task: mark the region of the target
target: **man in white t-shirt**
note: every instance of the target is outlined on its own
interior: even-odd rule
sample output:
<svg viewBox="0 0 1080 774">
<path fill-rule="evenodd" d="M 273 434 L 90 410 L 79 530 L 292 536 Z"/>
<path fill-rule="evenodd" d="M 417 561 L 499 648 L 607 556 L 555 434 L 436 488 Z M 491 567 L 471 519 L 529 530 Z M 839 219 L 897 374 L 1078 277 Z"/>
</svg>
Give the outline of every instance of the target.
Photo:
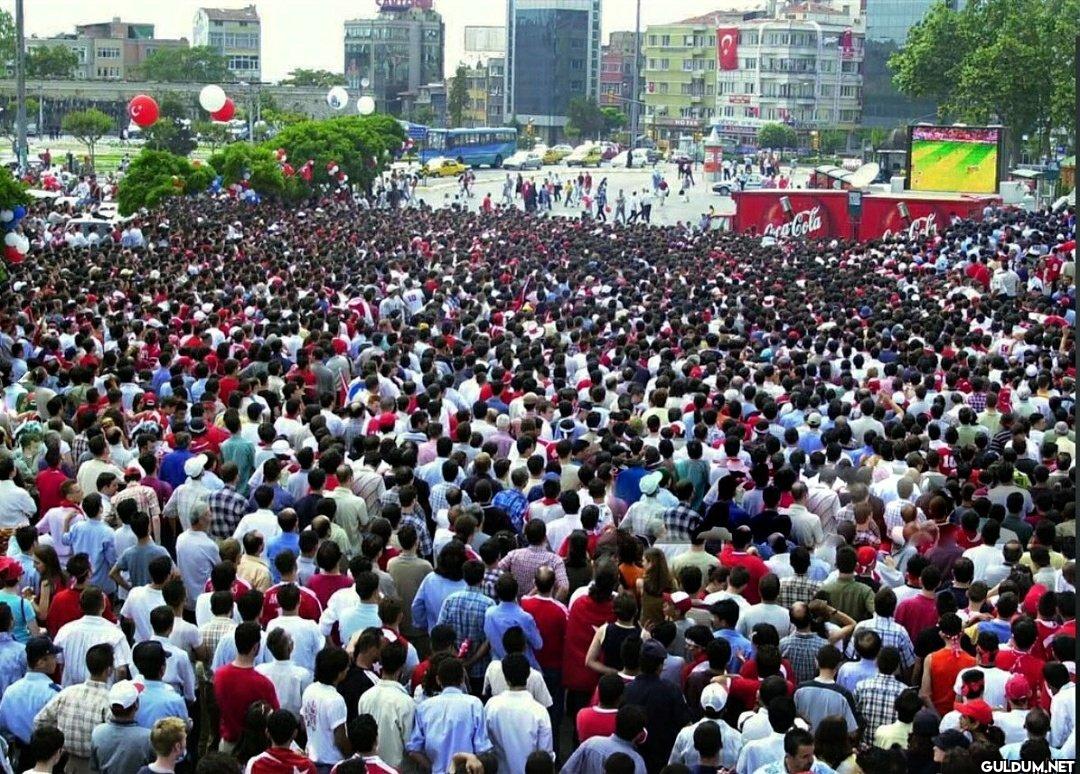
<svg viewBox="0 0 1080 774">
<path fill-rule="evenodd" d="M 161 556 L 153 559 L 148 566 L 151 583 L 132 588 L 120 611 L 121 617 L 133 623 L 135 630 L 134 642 L 139 643 L 150 639 L 154 635 L 150 619 L 151 612 L 157 607 L 165 605 L 162 589 L 171 576 L 173 565 L 170 556 Z"/>
<path fill-rule="evenodd" d="M 346 675 L 348 668 L 348 655 L 342 649 L 324 649 L 317 655 L 315 669 L 315 682 L 305 689 L 302 696 L 300 714 L 308 736 L 306 751 L 309 759 L 319 767 L 333 764 L 352 754 L 346 731 L 347 711 L 345 701 L 336 687 Z"/>
</svg>

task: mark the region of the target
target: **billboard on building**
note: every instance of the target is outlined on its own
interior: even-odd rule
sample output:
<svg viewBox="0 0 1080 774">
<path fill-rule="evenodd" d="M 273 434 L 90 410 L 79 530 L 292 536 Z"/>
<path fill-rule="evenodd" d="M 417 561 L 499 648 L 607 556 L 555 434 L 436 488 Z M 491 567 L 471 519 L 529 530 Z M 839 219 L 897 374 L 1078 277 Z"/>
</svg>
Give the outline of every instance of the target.
<svg viewBox="0 0 1080 774">
<path fill-rule="evenodd" d="M 1002 127 L 939 126 L 918 125 L 909 128 L 909 170 L 908 186 L 911 190 L 936 192 L 953 191 L 973 193 L 996 193 L 1001 175 L 1001 164 L 1004 157 L 1003 151 L 1004 131 Z"/>
<path fill-rule="evenodd" d="M 470 25 L 465 27 L 465 50 L 467 54 L 503 54 L 506 50 L 506 26 L 476 26 Z"/>
</svg>

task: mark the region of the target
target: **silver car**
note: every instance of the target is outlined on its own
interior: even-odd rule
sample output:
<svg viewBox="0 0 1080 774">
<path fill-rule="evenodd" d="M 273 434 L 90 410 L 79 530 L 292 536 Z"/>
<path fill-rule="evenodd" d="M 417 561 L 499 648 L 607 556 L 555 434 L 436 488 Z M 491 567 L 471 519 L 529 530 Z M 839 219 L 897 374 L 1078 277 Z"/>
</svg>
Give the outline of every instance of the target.
<svg viewBox="0 0 1080 774">
<path fill-rule="evenodd" d="M 503 161 L 503 168 L 507 169 L 528 170 L 540 170 L 543 160 L 542 156 L 532 151 L 518 151 Z"/>
</svg>

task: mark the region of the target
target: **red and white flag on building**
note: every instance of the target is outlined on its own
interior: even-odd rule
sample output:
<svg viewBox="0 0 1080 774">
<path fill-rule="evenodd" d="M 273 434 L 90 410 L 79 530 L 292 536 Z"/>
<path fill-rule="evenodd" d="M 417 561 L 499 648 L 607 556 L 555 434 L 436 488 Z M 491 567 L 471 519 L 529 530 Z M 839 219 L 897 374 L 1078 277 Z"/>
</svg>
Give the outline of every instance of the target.
<svg viewBox="0 0 1080 774">
<path fill-rule="evenodd" d="M 737 27 L 722 27 L 716 29 L 719 70 L 729 71 L 738 69 L 738 42 L 739 32 Z"/>
</svg>

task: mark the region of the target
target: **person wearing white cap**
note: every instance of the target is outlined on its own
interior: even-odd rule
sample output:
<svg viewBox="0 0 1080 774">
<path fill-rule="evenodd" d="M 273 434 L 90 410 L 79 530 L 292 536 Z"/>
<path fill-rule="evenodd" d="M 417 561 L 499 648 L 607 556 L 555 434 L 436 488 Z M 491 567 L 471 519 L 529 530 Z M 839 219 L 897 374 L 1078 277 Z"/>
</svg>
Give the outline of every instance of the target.
<svg viewBox="0 0 1080 774">
<path fill-rule="evenodd" d="M 667 508 L 657 497 L 664 475 L 659 471 L 653 471 L 642 477 L 639 482 L 639 486 L 642 497 L 630 506 L 621 525 L 638 535 L 644 535 L 649 534 L 650 526 L 656 522 L 662 522 L 662 514 Z"/>
<path fill-rule="evenodd" d="M 211 492 L 204 482 L 203 477 L 208 460 L 208 456 L 200 454 L 186 460 L 183 467 L 187 480 L 174 490 L 163 510 L 162 516 L 166 519 L 179 520 L 183 530 L 190 529 L 192 510 L 197 502 L 206 500 Z"/>
<path fill-rule="evenodd" d="M 728 698 L 728 690 L 725 686 L 710 682 L 701 692 L 700 700 L 703 716 L 700 720 L 684 727 L 677 735 L 668 761 L 669 764 L 679 764 L 692 768 L 700 763 L 700 756 L 694 745 L 694 734 L 698 726 L 706 722 L 715 722 L 720 728 L 722 743 L 720 765 L 727 769 L 735 769 L 743 742 L 741 734 L 725 722 L 722 717 Z"/>
<path fill-rule="evenodd" d="M 112 715 L 103 723 L 95 727 L 91 735 L 90 758 L 91 770 L 107 774 L 118 774 L 134 771 L 153 760 L 155 756 L 150 744 L 150 730 L 135 723 L 135 715 L 138 709 L 140 692 L 139 685 L 129 680 L 123 680 L 116 683 L 110 688 L 108 698 Z"/>
</svg>

